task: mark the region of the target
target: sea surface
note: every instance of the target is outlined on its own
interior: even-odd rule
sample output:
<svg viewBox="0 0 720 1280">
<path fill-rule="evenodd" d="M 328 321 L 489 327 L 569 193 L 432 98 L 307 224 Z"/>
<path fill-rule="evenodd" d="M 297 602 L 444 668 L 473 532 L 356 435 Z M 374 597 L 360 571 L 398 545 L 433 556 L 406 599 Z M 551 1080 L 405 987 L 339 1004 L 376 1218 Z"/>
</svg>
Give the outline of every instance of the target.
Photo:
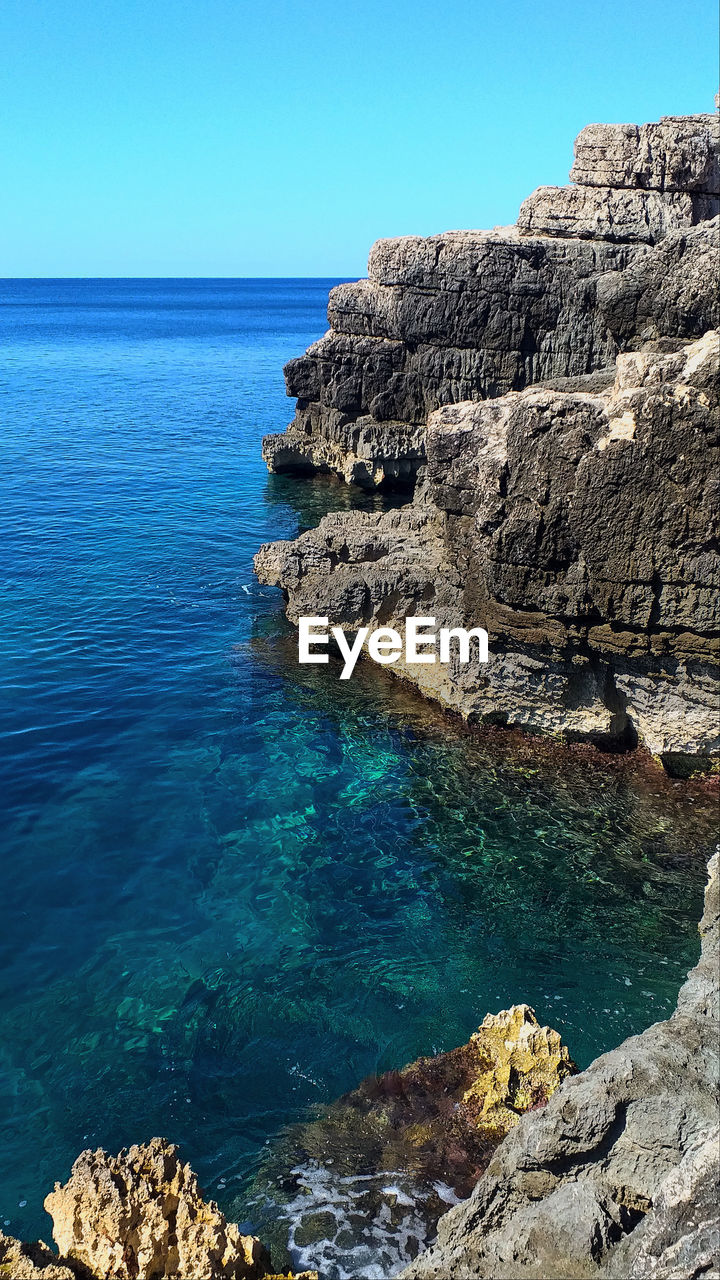
<svg viewBox="0 0 720 1280">
<path fill-rule="evenodd" d="M 328 280 L 87 280 L 0 282 L 0 593 L 0 781 L 3 809 L 0 911 L 0 1227 L 16 1235 L 50 1237 L 42 1198 L 85 1146 L 119 1147 L 160 1134 L 179 1143 L 207 1191 L 254 1224 L 249 1184 L 267 1145 L 308 1107 L 334 1098 L 365 1076 L 462 1043 L 487 1013 L 525 1000 L 562 1033 L 580 1065 L 671 1011 L 684 974 L 700 952 L 696 928 L 713 825 L 701 790 L 670 781 L 647 763 L 524 741 L 507 734 L 470 735 L 371 664 L 340 684 L 337 666 L 300 668 L 279 593 L 253 580 L 252 553 L 266 540 L 291 537 L 333 508 L 383 503 L 327 480 L 269 478 L 259 453 L 262 433 L 282 428 L 293 413 L 282 380 L 282 364 L 324 333 Z"/>
</svg>

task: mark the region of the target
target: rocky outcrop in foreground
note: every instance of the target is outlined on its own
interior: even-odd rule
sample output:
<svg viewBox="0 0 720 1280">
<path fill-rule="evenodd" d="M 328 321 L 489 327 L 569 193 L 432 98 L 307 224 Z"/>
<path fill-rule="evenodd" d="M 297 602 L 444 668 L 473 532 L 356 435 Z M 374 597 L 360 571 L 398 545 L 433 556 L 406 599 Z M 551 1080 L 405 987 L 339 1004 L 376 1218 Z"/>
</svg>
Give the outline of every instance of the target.
<svg viewBox="0 0 720 1280">
<path fill-rule="evenodd" d="M 457 1195 L 466 1197 L 499 1141 L 516 1125 L 524 1112 L 543 1107 L 565 1078 L 578 1071 L 557 1031 L 539 1024 L 533 1010 L 524 1004 L 487 1016 L 467 1044 L 431 1058 L 422 1058 L 406 1067 L 364 1080 L 356 1089 L 323 1109 L 320 1117 L 290 1130 L 300 1159 L 320 1159 L 330 1150 L 337 1171 L 349 1174 L 401 1170 L 418 1179 L 441 1179 Z"/>
<path fill-rule="evenodd" d="M 399 1197 L 384 1185 L 396 1169 L 428 1184 L 423 1216 L 415 1209 L 412 1224 L 420 1245 L 431 1238 L 437 1219 L 448 1202 L 433 1187 L 439 1177 L 446 1178 L 445 1196 L 467 1195 L 499 1142 L 525 1111 L 542 1106 L 567 1076 L 576 1070 L 557 1031 L 539 1025 L 532 1010 L 525 1004 L 486 1018 L 467 1045 L 370 1081 L 325 1109 L 324 1116 L 290 1130 L 258 1180 L 257 1197 L 277 1196 L 277 1184 L 290 1189 L 291 1195 L 271 1203 L 282 1253 L 289 1238 L 294 1255 L 304 1250 L 314 1257 L 328 1248 L 340 1258 L 343 1246 L 327 1240 L 329 1208 L 343 1202 L 342 1192 L 352 1183 L 351 1207 L 343 1211 L 337 1234 L 346 1238 L 359 1213 L 388 1217 L 388 1242 L 392 1241 L 391 1209 Z M 45 1199 L 60 1257 L 40 1242 L 27 1244 L 0 1234 L 0 1274 L 16 1280 L 273 1280 L 270 1256 L 258 1239 L 229 1224 L 214 1202 L 204 1200 L 191 1167 L 180 1160 L 176 1146 L 157 1138 L 109 1157 L 103 1150 L 85 1151 L 76 1160 L 67 1184 L 59 1185 Z M 332 1150 L 335 1181 L 322 1213 L 293 1165 L 323 1158 Z M 400 1194 L 397 1235 L 406 1234 L 406 1207 Z M 303 1271 L 286 1280 L 316 1280 L 315 1272 Z M 314 1250 L 313 1223 L 321 1230 Z M 381 1176 L 377 1187 L 367 1172 Z M 306 1191 L 296 1205 L 297 1188 Z"/>
<path fill-rule="evenodd" d="M 718 710 L 718 362 L 720 313 L 715 284 L 718 256 L 719 156 L 716 119 L 695 115 L 642 126 L 589 126 L 577 139 L 573 186 L 540 189 L 523 204 L 517 228 L 378 242 L 370 254 L 369 279 L 330 293 L 331 332 L 286 370 L 289 391 L 299 397 L 296 418 L 286 434 L 264 441 L 270 469 L 331 470 L 361 484 L 416 478 L 413 503 L 387 515 L 344 511 L 294 542 L 265 545 L 255 559 L 258 576 L 285 591 L 289 617 L 328 616 L 330 627 L 404 630 L 405 616 L 432 616 L 438 627 L 484 627 L 490 634 L 490 661 L 426 665 L 398 660 L 388 668 L 472 722 L 515 725 L 623 749 L 641 742 L 673 771 L 691 767 L 683 757 L 707 758 L 720 749 Z"/>
<path fill-rule="evenodd" d="M 145 1145 L 133 1146 L 113 1158 L 101 1150 L 83 1152 L 74 1164 L 69 1181 L 63 1186 L 57 1184 L 44 1203 L 53 1220 L 53 1235 L 61 1253 L 59 1258 L 41 1243 L 27 1245 L 0 1234 L 0 1272 L 18 1280 L 272 1280 L 270 1257 L 257 1238 L 241 1234 L 237 1226 L 227 1222 L 215 1203 L 202 1198 L 194 1171 L 179 1159 L 176 1146 L 156 1137 Z M 314 1280 L 309 1272 L 294 1280 Z"/>
<path fill-rule="evenodd" d="M 328 1109 L 326 1119 L 301 1128 L 303 1154 L 315 1168 L 304 1183 L 301 1169 L 281 1168 L 294 1257 L 317 1261 L 324 1240 L 334 1267 L 345 1250 L 358 1255 L 352 1240 L 353 1214 L 375 1213 L 388 1239 L 424 1239 L 423 1204 L 406 1197 L 390 1171 L 398 1161 L 413 1174 L 448 1177 L 449 1185 L 434 1182 L 440 1201 L 481 1175 L 469 1197 L 440 1219 L 437 1241 L 403 1273 L 405 1280 L 543 1280 L 717 1280 L 720 1270 L 718 1079 L 720 1070 L 720 859 L 717 852 L 710 864 L 701 931 L 702 955 L 680 992 L 675 1014 L 602 1056 L 577 1075 L 557 1032 L 540 1026 L 526 1005 L 487 1018 L 466 1046 L 364 1084 Z M 0 1234 L 0 1274 L 16 1280 L 272 1280 L 267 1253 L 254 1237 L 244 1236 L 198 1190 L 196 1177 L 169 1143 L 156 1139 L 111 1157 L 100 1151 L 82 1153 L 67 1183 L 46 1197 L 61 1257 L 41 1243 L 25 1244 Z M 357 1170 L 359 1143 L 369 1143 L 383 1201 L 373 1206 L 372 1179 Z M 327 1221 L 339 1209 L 336 1240 Z M 302 1272 L 294 1280 L 317 1280 L 316 1273 Z"/>
<path fill-rule="evenodd" d="M 680 992 L 675 1014 L 596 1060 L 587 1070 L 563 1083 L 542 1110 L 525 1116 L 502 1143 L 469 1199 L 440 1220 L 437 1243 L 403 1273 L 405 1280 L 443 1280 L 450 1275 L 473 1280 L 576 1280 L 593 1276 L 617 1280 L 687 1280 L 720 1275 L 718 1079 L 720 1070 L 720 879 L 717 853 L 712 860 L 701 928 L 702 955 Z"/>
</svg>

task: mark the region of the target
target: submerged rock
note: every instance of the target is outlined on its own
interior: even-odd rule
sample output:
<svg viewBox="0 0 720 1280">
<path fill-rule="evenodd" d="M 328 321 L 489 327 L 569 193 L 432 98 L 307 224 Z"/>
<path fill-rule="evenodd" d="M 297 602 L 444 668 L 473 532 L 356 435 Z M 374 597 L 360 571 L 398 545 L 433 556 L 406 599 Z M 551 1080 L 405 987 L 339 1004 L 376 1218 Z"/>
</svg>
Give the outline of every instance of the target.
<svg viewBox="0 0 720 1280">
<path fill-rule="evenodd" d="M 472 1280 L 556 1280 L 594 1276 L 628 1280 L 686 1280 L 720 1274 L 718 1099 L 720 1036 L 720 881 L 718 853 L 712 858 L 701 929 L 703 954 L 680 992 L 675 1014 L 594 1061 L 586 1071 L 562 1083 L 543 1110 L 525 1117 L 502 1143 L 469 1199 L 440 1219 L 437 1243 L 403 1273 L 406 1280 L 430 1280 L 457 1274 Z"/>
</svg>

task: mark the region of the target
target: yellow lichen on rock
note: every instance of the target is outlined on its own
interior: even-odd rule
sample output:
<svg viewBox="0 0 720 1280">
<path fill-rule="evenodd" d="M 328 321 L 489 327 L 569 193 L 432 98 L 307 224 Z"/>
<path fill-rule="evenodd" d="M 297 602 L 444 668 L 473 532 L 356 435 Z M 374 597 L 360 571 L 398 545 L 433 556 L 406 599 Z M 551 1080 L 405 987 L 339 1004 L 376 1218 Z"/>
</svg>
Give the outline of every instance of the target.
<svg viewBox="0 0 720 1280">
<path fill-rule="evenodd" d="M 545 1103 L 562 1081 L 576 1069 L 557 1030 L 539 1024 L 534 1011 L 527 1004 L 520 1004 L 494 1015 L 487 1015 L 477 1032 L 471 1036 L 469 1044 L 478 1057 L 478 1072 L 461 1099 L 478 1124 L 506 1131 L 518 1123 L 520 1114 Z"/>
</svg>

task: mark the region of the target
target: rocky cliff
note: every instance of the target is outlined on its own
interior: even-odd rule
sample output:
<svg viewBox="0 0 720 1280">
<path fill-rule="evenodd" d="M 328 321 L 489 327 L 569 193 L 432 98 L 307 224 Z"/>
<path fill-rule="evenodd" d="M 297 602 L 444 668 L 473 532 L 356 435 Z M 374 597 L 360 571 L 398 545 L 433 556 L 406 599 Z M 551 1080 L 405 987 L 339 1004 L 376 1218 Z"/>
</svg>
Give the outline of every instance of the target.
<svg viewBox="0 0 720 1280">
<path fill-rule="evenodd" d="M 720 1275 L 718 1080 L 720 1040 L 720 879 L 717 853 L 711 862 L 701 929 L 702 957 L 681 990 L 674 1015 L 597 1059 L 587 1070 L 562 1082 L 543 1110 L 525 1115 L 498 1149 L 469 1199 L 441 1218 L 437 1243 L 403 1273 L 405 1280 L 443 1280 L 450 1275 L 470 1280 L 573 1280 L 594 1276 L 617 1280 L 687 1280 Z"/>
<path fill-rule="evenodd" d="M 367 280 L 339 286 L 329 294 L 329 333 L 285 368 L 288 394 L 297 397 L 297 415 L 286 433 L 265 438 L 264 454 L 272 470 L 332 470 L 363 486 L 411 481 L 425 459 L 424 430 L 428 414 L 442 405 L 503 395 L 546 379 L 573 378 L 610 367 L 619 351 L 659 336 L 695 338 L 717 323 L 718 305 L 713 283 L 713 251 L 718 230 L 707 224 L 720 210 L 717 120 L 710 115 L 667 119 L 643 127 L 591 125 L 578 136 L 571 187 L 542 187 L 523 204 L 516 227 L 379 241 L 370 252 Z"/>
<path fill-rule="evenodd" d="M 717 485 L 718 467 L 718 304 L 714 290 L 718 228 L 718 139 L 712 117 L 688 117 L 645 126 L 590 126 L 577 139 L 573 187 L 542 188 L 524 203 L 516 229 L 379 242 L 370 253 L 370 279 L 332 291 L 330 302 L 331 332 L 287 369 L 288 389 L 299 397 L 296 418 L 286 434 L 264 441 L 270 468 L 330 469 L 366 485 L 415 476 L 414 502 L 387 515 L 347 512 L 329 517 L 294 543 L 268 544 L 255 559 L 260 578 L 285 590 L 289 616 L 320 615 L 351 632 L 362 625 L 403 630 L 405 616 L 430 614 L 440 626 L 485 626 L 491 637 L 489 664 L 410 665 L 398 660 L 391 669 L 473 722 L 505 723 L 595 740 L 601 746 L 645 745 L 675 769 L 686 755 L 707 757 L 718 749 Z"/>
</svg>

